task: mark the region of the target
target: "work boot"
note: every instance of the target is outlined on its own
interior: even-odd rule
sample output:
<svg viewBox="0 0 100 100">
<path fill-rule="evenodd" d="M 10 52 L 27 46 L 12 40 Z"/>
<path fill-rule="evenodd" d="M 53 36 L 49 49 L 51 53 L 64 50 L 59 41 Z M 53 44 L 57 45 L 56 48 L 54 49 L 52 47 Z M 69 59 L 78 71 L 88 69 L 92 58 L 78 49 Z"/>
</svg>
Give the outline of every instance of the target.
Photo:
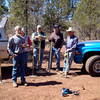
<svg viewBox="0 0 100 100">
<path fill-rule="evenodd" d="M 67 78 L 68 72 L 65 71 L 63 74 L 63 77 L 66 78 Z"/>
<path fill-rule="evenodd" d="M 58 65 L 56 70 L 57 72 L 60 71 L 60 67 Z"/>
<path fill-rule="evenodd" d="M 21 85 L 28 86 L 27 82 L 21 82 Z"/>
<path fill-rule="evenodd" d="M 14 88 L 18 87 L 17 83 L 15 82 L 13 82 L 13 86 Z"/>
</svg>

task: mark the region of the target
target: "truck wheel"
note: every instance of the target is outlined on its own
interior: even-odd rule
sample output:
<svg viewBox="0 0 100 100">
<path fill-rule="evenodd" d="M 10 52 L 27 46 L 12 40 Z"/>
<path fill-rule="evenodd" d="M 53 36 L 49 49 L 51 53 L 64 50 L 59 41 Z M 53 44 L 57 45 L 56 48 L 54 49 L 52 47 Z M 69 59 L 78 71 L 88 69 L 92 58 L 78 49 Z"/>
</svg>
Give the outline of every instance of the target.
<svg viewBox="0 0 100 100">
<path fill-rule="evenodd" d="M 85 66 L 86 70 L 90 75 L 94 77 L 95 76 L 100 76 L 100 56 L 98 55 L 96 55 L 91 57 L 86 61 L 86 65 Z"/>
</svg>

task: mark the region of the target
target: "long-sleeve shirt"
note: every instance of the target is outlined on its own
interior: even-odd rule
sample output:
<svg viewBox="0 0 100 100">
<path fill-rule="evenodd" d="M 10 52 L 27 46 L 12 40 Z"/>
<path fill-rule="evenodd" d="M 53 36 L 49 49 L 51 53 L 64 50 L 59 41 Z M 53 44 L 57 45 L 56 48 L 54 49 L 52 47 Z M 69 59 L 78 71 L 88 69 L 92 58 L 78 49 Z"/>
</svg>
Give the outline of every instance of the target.
<svg viewBox="0 0 100 100">
<path fill-rule="evenodd" d="M 9 39 L 7 49 L 10 55 L 16 54 L 20 54 L 25 52 L 25 48 L 21 45 L 25 44 L 25 39 L 22 37 L 18 35 L 15 35 L 13 36 Z"/>
<path fill-rule="evenodd" d="M 52 33 L 49 39 L 51 41 L 54 43 L 54 47 L 58 49 L 62 47 L 64 39 L 63 38 L 63 34 L 61 33 L 58 34 Z"/>
<path fill-rule="evenodd" d="M 69 35 L 67 38 L 66 45 L 66 49 L 70 49 L 68 50 L 71 51 L 75 50 L 76 47 L 78 43 L 78 39 L 75 35 L 70 37 Z"/>
</svg>

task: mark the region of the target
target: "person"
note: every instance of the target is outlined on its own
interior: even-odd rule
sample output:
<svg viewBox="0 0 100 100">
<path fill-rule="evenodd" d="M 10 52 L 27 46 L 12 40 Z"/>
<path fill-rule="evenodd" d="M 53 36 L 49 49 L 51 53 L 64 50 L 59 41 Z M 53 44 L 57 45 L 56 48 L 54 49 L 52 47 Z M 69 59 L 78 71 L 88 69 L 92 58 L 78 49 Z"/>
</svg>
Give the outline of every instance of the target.
<svg viewBox="0 0 100 100">
<path fill-rule="evenodd" d="M 59 25 L 54 25 L 53 29 L 53 33 L 51 33 L 49 40 L 51 42 L 53 42 L 52 53 L 52 57 L 53 57 L 55 53 L 56 59 L 56 66 L 57 66 L 56 70 L 59 71 L 60 69 L 60 51 L 62 47 L 64 39 L 63 41 L 63 35 L 60 31 L 60 29 Z"/>
<path fill-rule="evenodd" d="M 21 27 L 20 26 L 16 26 L 15 29 L 15 35 L 9 38 L 7 49 L 9 53 L 13 58 L 13 62 L 12 77 L 13 87 L 17 87 L 18 86 L 17 83 L 18 69 L 20 71 L 21 79 L 21 84 L 27 86 L 27 83 L 25 77 L 25 71 L 26 67 L 25 63 L 26 65 L 25 58 L 26 60 L 25 56 L 26 58 L 25 53 L 25 49 L 26 47 L 25 40 L 26 39 L 22 38 L 21 33 Z"/>
<path fill-rule="evenodd" d="M 70 26 L 68 30 L 66 30 L 67 34 L 67 41 L 64 43 L 66 43 L 65 47 L 66 46 L 65 56 L 64 61 L 64 66 L 63 70 L 64 74 L 64 77 L 67 77 L 67 75 L 70 69 L 73 59 L 74 59 L 75 49 L 78 43 L 78 38 L 79 37 L 75 36 L 75 32 L 73 28 L 71 27 Z"/>
<path fill-rule="evenodd" d="M 21 35 L 25 40 L 26 47 L 25 50 L 25 54 L 26 58 L 25 56 L 26 60 L 25 58 L 26 65 L 26 69 L 27 67 L 28 55 L 31 50 L 32 43 L 30 37 L 29 36 L 25 34 L 25 30 L 23 26 L 21 30 Z"/>
<path fill-rule="evenodd" d="M 39 72 L 43 70 L 41 70 L 42 68 L 41 69 L 42 66 L 43 57 L 44 53 L 45 45 L 46 34 L 43 32 L 42 27 L 41 25 L 37 25 L 37 30 L 34 34 L 33 32 L 31 39 L 33 43 L 33 48 L 34 62 L 34 70 L 35 72 Z M 39 54 L 40 54 L 40 55 L 39 56 Z"/>
<path fill-rule="evenodd" d="M 29 36 L 25 34 L 25 29 L 23 28 L 22 27 L 21 34 L 25 39 L 25 43 L 27 44 L 27 48 L 25 48 L 27 52 L 30 52 L 32 44 L 31 40 Z"/>
</svg>

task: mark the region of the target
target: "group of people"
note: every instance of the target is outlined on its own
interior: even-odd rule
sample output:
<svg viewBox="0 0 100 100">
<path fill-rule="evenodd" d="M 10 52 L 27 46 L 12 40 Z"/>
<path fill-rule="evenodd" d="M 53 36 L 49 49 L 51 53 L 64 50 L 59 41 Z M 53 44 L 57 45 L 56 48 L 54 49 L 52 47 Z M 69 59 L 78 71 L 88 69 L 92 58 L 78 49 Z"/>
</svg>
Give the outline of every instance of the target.
<svg viewBox="0 0 100 100">
<path fill-rule="evenodd" d="M 12 56 L 13 62 L 12 76 L 13 86 L 15 87 L 19 86 L 17 85 L 17 81 L 18 71 L 20 71 L 21 80 L 21 84 L 26 86 L 28 85 L 25 78 L 27 63 L 28 54 L 30 51 L 31 46 L 33 50 L 34 72 L 41 71 L 42 67 L 43 55 L 44 55 L 45 45 L 46 45 L 45 41 L 47 38 L 46 34 L 44 33 L 41 25 L 38 25 L 37 27 L 37 31 L 33 33 L 32 32 L 31 40 L 26 34 L 25 36 L 25 31 L 23 27 L 17 26 L 15 27 L 14 36 L 10 37 L 8 43 L 7 49 L 10 55 Z M 50 43 L 53 43 L 52 50 L 52 56 L 54 56 L 55 54 L 56 60 L 56 68 L 58 72 L 60 69 L 60 52 L 62 47 L 65 46 L 65 52 L 64 67 L 62 73 L 63 71 L 63 76 L 66 77 L 68 73 L 74 57 L 75 51 L 76 45 L 77 47 L 78 39 L 76 35 L 75 37 L 75 32 L 72 27 L 68 27 L 70 28 L 67 30 L 66 29 L 67 37 L 65 40 L 58 24 L 53 26 L 53 31 L 48 39 Z"/>
</svg>

